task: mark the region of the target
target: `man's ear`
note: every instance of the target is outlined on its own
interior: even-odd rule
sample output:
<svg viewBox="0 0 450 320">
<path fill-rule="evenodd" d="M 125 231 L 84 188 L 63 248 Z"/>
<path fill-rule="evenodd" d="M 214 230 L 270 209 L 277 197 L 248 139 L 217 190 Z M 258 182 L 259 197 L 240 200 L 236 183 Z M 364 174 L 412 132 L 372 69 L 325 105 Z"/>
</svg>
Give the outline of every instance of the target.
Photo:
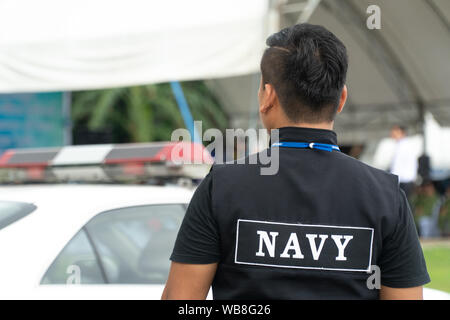
<svg viewBox="0 0 450 320">
<path fill-rule="evenodd" d="M 260 106 L 260 112 L 262 113 L 266 113 L 275 105 L 278 98 L 274 88 L 271 84 L 264 84 L 264 98 Z"/>
<path fill-rule="evenodd" d="M 341 113 L 345 105 L 347 99 L 347 95 L 348 93 L 346 85 L 344 85 L 341 95 L 339 105 L 337 111 L 337 113 Z"/>
</svg>

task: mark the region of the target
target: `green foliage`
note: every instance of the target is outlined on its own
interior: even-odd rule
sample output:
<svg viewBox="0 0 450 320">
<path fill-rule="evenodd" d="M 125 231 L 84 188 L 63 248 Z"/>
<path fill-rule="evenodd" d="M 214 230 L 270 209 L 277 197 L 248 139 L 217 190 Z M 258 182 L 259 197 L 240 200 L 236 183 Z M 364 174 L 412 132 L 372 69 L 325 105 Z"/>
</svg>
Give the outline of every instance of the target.
<svg viewBox="0 0 450 320">
<path fill-rule="evenodd" d="M 172 131 L 185 126 L 169 83 L 101 90 L 73 92 L 72 115 L 75 130 L 80 127 L 86 127 L 93 132 L 109 129 L 113 134 L 115 142 L 138 142 L 170 140 Z M 217 99 L 202 81 L 194 81 L 182 83 L 185 96 L 195 120 L 203 121 L 203 130 L 210 128 L 216 128 L 223 130 L 227 127 L 228 119 Z"/>
</svg>

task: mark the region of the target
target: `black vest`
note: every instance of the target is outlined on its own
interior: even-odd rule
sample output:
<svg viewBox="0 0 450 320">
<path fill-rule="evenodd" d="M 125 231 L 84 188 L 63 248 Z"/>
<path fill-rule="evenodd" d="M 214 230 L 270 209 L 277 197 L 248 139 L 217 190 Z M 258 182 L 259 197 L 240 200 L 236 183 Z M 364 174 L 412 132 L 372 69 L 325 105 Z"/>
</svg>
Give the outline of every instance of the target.
<svg viewBox="0 0 450 320">
<path fill-rule="evenodd" d="M 263 299 L 267 298 L 288 299 L 324 299 L 355 298 L 378 299 L 378 291 L 367 289 L 370 265 L 376 265 L 382 249 L 383 237 L 391 232 L 396 220 L 395 215 L 397 204 L 394 196 L 398 189 L 397 177 L 373 168 L 342 153 L 308 149 L 279 148 L 279 172 L 275 175 L 260 175 L 261 164 L 234 164 L 214 165 L 212 171 L 212 206 L 219 230 L 222 256 L 213 284 L 214 299 Z M 325 130 L 299 128 L 281 128 L 279 141 L 337 144 L 335 132 Z"/>
</svg>

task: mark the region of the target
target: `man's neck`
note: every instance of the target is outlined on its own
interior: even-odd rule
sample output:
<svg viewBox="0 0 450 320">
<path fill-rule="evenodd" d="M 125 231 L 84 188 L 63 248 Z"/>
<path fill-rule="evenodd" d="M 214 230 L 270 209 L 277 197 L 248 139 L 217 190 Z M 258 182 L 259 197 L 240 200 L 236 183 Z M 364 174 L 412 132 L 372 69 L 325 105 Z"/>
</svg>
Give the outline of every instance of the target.
<svg viewBox="0 0 450 320">
<path fill-rule="evenodd" d="M 317 123 L 290 123 L 292 122 L 286 123 L 279 123 L 281 124 L 277 126 L 277 128 L 286 127 L 294 127 L 309 128 L 318 129 L 333 130 L 334 124 L 334 120 L 333 122 Z"/>
</svg>

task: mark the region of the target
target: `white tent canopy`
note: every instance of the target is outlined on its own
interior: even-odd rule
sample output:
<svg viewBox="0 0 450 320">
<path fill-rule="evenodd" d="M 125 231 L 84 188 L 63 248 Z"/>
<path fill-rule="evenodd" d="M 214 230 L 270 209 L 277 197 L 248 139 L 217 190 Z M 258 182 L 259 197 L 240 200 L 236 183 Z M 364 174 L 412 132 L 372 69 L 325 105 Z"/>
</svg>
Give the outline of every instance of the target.
<svg viewBox="0 0 450 320">
<path fill-rule="evenodd" d="M 335 127 L 342 144 L 365 144 L 372 140 L 378 140 L 389 134 L 389 128 L 394 124 L 403 124 L 413 133 L 421 131 L 421 121 L 426 110 L 432 113 L 441 125 L 450 127 L 450 0 L 321 0 L 307 22 L 323 25 L 336 34 L 346 45 L 349 55 L 349 69 L 347 79 L 349 95 L 345 110 L 337 119 Z M 254 100 L 254 91 L 234 91 L 227 90 L 231 86 L 249 89 L 254 87 L 255 80 L 250 76 L 212 81 L 212 87 L 219 89 L 219 93 L 227 103 L 238 124 L 255 123 L 258 116 Z M 304 0 L 275 1 L 271 3 L 280 16 L 280 27 L 290 26 L 301 20 Z M 368 17 L 367 8 L 374 4 L 379 5 L 381 12 L 381 30 L 368 30 L 366 23 Z"/>
<path fill-rule="evenodd" d="M 425 109 L 432 113 L 441 125 L 450 126 L 450 0 L 348 0 L 344 1 L 322 0 L 321 4 L 311 17 L 311 22 L 324 25 L 335 32 L 346 44 L 349 54 L 349 72 L 348 76 L 349 98 L 347 109 L 337 121 L 336 127 L 344 140 L 361 143 L 387 134 L 390 127 L 396 123 L 404 125 L 413 131 L 420 129 L 417 125 L 425 113 Z M 377 4 L 381 11 L 381 30 L 370 30 L 366 27 L 367 9 L 371 4 Z"/>
<path fill-rule="evenodd" d="M 395 123 L 406 125 L 413 133 L 421 131 L 420 121 L 428 109 L 442 126 L 450 126 L 450 0 L 229 0 L 114 0 L 64 0 L 0 0 L 0 93 L 16 92 L 73 90 L 135 85 L 175 80 L 209 79 L 208 84 L 219 96 L 232 120 L 232 126 L 251 127 L 258 125 L 256 93 L 258 85 L 259 62 L 267 35 L 280 28 L 308 19 L 312 23 L 324 25 L 339 36 L 348 48 L 350 63 L 348 77 L 349 99 L 344 112 L 337 118 L 336 127 L 341 144 L 367 143 L 386 136 L 391 125 Z M 381 8 L 381 30 L 369 30 L 366 25 L 367 9 L 373 3 Z"/>
<path fill-rule="evenodd" d="M 132 0 L 122 1 L 100 0 L 0 0 L 0 93 L 74 90 L 126 86 L 176 80 L 206 79 L 248 74 L 257 70 L 267 31 L 265 27 L 268 4 L 267 0 L 229 0 L 225 1 L 209 0 Z"/>
</svg>

